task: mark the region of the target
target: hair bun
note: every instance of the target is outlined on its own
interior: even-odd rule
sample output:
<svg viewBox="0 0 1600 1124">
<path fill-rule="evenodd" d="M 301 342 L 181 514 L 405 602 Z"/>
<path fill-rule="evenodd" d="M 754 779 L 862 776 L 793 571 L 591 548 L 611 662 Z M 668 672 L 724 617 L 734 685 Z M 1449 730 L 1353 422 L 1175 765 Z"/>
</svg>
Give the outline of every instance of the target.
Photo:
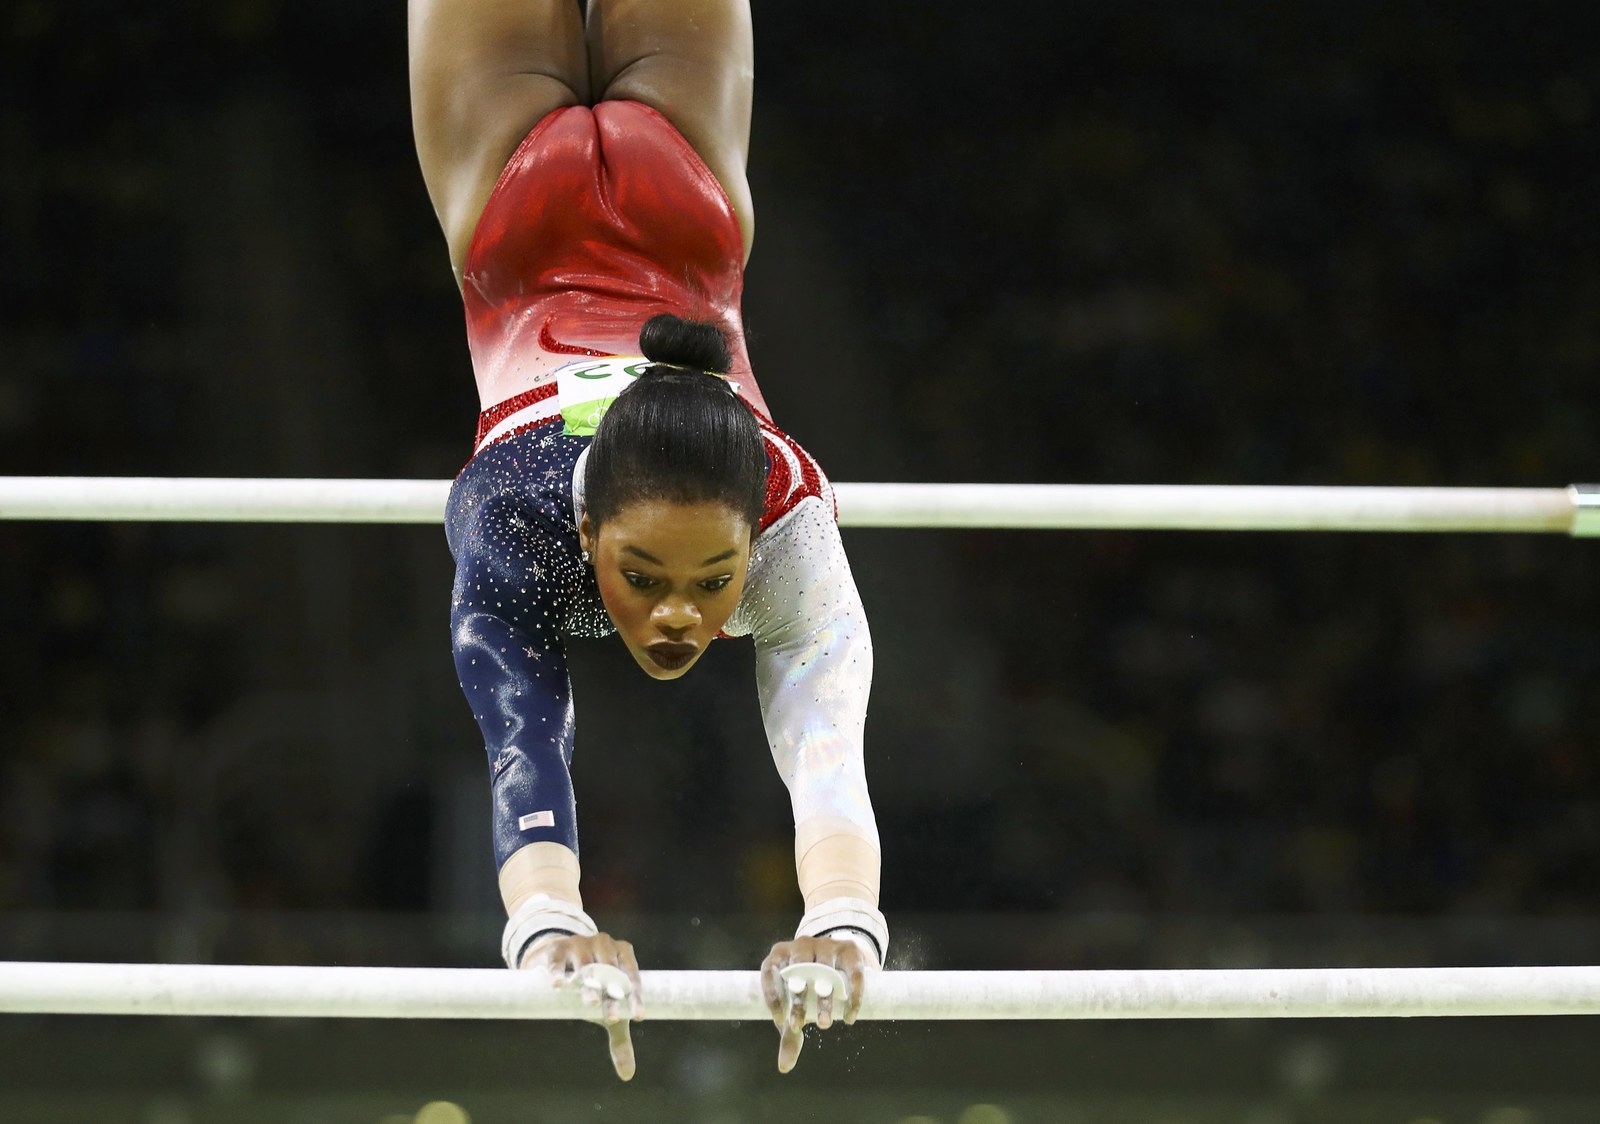
<svg viewBox="0 0 1600 1124">
<path fill-rule="evenodd" d="M 669 313 L 654 315 L 640 331 L 640 349 L 651 362 L 725 375 L 732 367 L 732 357 L 726 337 L 717 325 L 710 322 L 689 320 Z"/>
</svg>

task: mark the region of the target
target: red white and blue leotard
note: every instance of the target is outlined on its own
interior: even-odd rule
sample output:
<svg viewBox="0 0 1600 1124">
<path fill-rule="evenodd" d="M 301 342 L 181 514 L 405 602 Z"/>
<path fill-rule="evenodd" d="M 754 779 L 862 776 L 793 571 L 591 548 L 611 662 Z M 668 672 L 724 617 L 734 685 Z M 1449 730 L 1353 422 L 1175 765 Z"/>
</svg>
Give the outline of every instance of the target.
<svg viewBox="0 0 1600 1124">
<path fill-rule="evenodd" d="M 528 843 L 555 840 L 577 851 L 575 807 L 569 773 L 575 724 L 564 646 L 566 636 L 601 636 L 613 631 L 590 568 L 580 560 L 576 528 L 582 513 L 580 458 L 590 438 L 568 435 L 562 419 L 558 372 L 576 363 L 637 354 L 640 326 L 660 311 L 720 323 L 735 355 L 729 379 L 760 421 L 769 454 L 768 502 L 755 540 L 746 588 L 724 632 L 756 641 L 758 693 L 775 762 L 790 791 L 796 823 L 878 840 L 864 773 L 862 740 L 872 661 L 871 639 L 835 524 L 832 489 L 811 456 L 774 426 L 750 370 L 739 311 L 744 253 L 735 214 L 714 177 L 665 117 L 635 102 L 560 109 L 540 122 L 513 154 L 484 210 L 464 267 L 464 295 L 473 364 L 484 404 L 473 457 L 454 483 L 447 512 L 447 535 L 457 567 L 452 606 L 453 647 L 461 684 L 483 733 L 491 767 L 497 864 Z"/>
</svg>

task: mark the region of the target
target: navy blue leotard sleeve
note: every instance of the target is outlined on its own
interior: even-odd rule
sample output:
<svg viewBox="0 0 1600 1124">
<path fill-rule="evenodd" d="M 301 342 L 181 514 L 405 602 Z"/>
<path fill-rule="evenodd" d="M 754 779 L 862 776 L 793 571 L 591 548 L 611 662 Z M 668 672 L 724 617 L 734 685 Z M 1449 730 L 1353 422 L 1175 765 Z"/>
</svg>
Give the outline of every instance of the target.
<svg viewBox="0 0 1600 1124">
<path fill-rule="evenodd" d="M 574 744 L 574 715 L 565 651 L 567 635 L 606 635 L 611 629 L 590 570 L 580 559 L 571 495 L 572 467 L 588 439 L 563 437 L 559 422 L 501 440 L 476 455 L 454 482 L 446 512 L 446 535 L 456 566 L 451 619 L 453 652 L 461 686 L 483 733 L 491 775 L 494 844 L 497 868 L 515 851 L 534 841 L 554 841 L 578 851 L 575 803 L 569 772 Z"/>
</svg>

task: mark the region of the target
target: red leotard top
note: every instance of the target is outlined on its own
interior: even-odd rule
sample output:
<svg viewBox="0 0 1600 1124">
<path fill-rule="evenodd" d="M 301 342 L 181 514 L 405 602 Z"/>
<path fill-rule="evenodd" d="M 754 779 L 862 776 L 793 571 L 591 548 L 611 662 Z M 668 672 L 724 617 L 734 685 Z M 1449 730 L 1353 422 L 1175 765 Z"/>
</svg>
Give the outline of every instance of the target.
<svg viewBox="0 0 1600 1124">
<path fill-rule="evenodd" d="M 721 186 L 689 144 L 661 114 L 638 102 L 606 101 L 592 107 L 567 107 L 545 116 L 512 154 L 486 205 L 471 242 L 463 274 L 467 333 L 482 406 L 487 409 L 546 384 L 557 368 L 586 356 L 638 355 L 639 329 L 660 311 L 719 323 L 729 339 L 734 361 L 729 376 L 744 399 L 767 421 L 771 415 L 751 375 L 740 314 L 744 250 L 736 216 Z"/>
</svg>

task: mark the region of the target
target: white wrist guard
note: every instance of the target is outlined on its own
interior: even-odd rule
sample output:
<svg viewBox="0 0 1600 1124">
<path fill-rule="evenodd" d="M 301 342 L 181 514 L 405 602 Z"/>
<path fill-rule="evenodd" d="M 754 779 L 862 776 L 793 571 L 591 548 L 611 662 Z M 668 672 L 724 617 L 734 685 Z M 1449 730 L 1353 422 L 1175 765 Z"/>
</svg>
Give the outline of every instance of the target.
<svg viewBox="0 0 1600 1124">
<path fill-rule="evenodd" d="M 518 969 L 529 945 L 538 937 L 552 932 L 580 936 L 595 936 L 599 931 L 592 918 L 576 905 L 544 894 L 536 894 L 526 900 L 508 920 L 503 933 L 501 946 L 502 956 L 509 968 Z"/>
<path fill-rule="evenodd" d="M 885 961 L 889 934 L 885 917 L 870 901 L 853 898 L 836 898 L 822 902 L 805 913 L 796 931 L 795 938 L 827 936 L 836 939 L 851 939 L 869 955 L 872 967 L 882 967 Z"/>
</svg>

